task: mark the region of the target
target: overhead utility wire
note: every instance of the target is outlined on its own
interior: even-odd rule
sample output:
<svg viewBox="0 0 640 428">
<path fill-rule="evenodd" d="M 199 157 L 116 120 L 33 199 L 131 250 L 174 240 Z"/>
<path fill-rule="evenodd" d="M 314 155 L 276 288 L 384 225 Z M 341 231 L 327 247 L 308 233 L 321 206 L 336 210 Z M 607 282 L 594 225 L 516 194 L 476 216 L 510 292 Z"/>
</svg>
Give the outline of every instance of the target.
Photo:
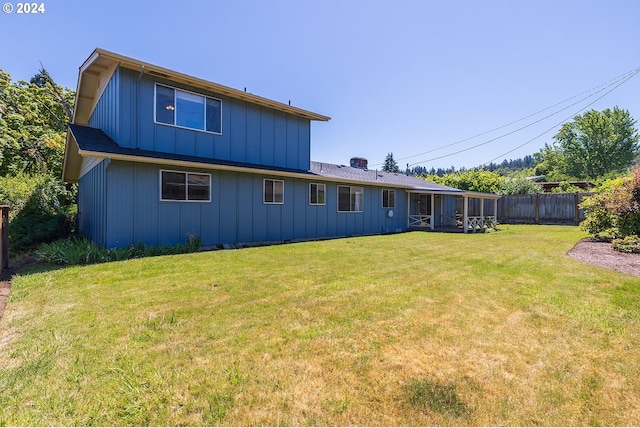
<svg viewBox="0 0 640 428">
<path fill-rule="evenodd" d="M 603 86 L 610 87 L 614 81 L 614 83 L 624 78 L 637 72 L 639 70 L 637 69 L 630 71 L 592 88 L 545 108 L 509 123 L 461 140 L 417 154 L 396 159 L 396 160 L 400 161 L 412 158 L 426 154 L 459 144 L 493 132 L 499 130 L 537 115 L 543 112 L 565 103 L 584 94 L 589 93 Z M 604 88 L 591 95 L 592 96 L 607 88 Z M 372 165 L 382 165 L 382 163 Z"/>
<path fill-rule="evenodd" d="M 517 129 L 484 142 L 444 155 L 424 160 L 407 165 L 412 166 L 448 157 L 471 150 L 478 147 L 485 145 L 520 131 L 549 118 L 592 97 L 614 85 L 619 79 L 613 79 L 613 83 L 608 84 L 608 86 L 599 90 L 594 93 L 583 98 L 551 114 Z M 593 103 L 588 104 L 587 107 L 599 100 L 640 72 L 640 67 L 624 75 L 623 76 L 629 75 L 610 90 L 600 97 L 596 99 Z M 473 137 L 435 149 L 422 153 L 425 154 L 466 141 L 476 137 Z M 565 121 L 571 119 L 572 116 L 560 123 L 561 124 Z M 487 131 L 480 136 L 493 131 Z M 565 101 L 564 101 L 555 105 L 563 104 Z M 515 123 L 522 120 L 521 119 L 511 123 Z M 577 112 L 580 113 L 585 107 Z M 568 99 L 569 100 L 575 98 L 575 96 Z M 502 128 L 509 125 L 507 125 L 495 129 Z M 582 93 L 587 93 L 591 91 L 587 91 Z M 548 108 L 540 111 L 548 110 Z M 534 115 L 540 112 L 532 114 Z"/>
<path fill-rule="evenodd" d="M 564 123 L 568 120 L 572 119 L 576 115 L 597 102 L 598 101 L 620 86 L 640 72 L 640 67 L 634 71 L 634 73 L 604 94 L 582 108 L 570 116 L 545 131 L 513 149 L 502 154 L 493 159 L 486 162 L 482 165 L 486 165 L 521 148 L 539 138 Z"/>
<path fill-rule="evenodd" d="M 628 75 L 636 71 L 634 70 L 623 74 L 606 82 L 557 103 L 533 113 L 501 126 L 489 130 L 464 139 L 417 154 L 396 159 L 400 161 L 420 156 L 440 150 L 445 148 L 454 146 L 476 138 L 493 132 L 507 127 L 537 115 L 541 113 L 563 104 L 573 99 L 594 91 L 595 90 L 603 86 L 608 87 L 614 82 L 616 82 L 624 78 Z M 592 96 L 600 92 L 607 88 L 605 88 L 598 91 L 594 94 Z"/>
</svg>

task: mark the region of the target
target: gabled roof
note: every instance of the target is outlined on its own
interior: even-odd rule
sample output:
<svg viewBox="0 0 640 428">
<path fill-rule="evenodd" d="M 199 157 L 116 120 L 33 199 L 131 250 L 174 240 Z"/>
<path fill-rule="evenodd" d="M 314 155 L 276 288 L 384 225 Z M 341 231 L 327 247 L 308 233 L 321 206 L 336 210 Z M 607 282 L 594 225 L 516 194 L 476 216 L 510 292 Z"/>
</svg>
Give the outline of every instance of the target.
<svg viewBox="0 0 640 428">
<path fill-rule="evenodd" d="M 284 176 L 308 179 L 314 178 L 341 183 L 369 185 L 400 188 L 416 191 L 463 195 L 464 191 L 445 186 L 402 174 L 360 169 L 347 166 L 316 162 L 311 162 L 311 167 L 309 171 L 229 161 L 193 156 L 121 147 L 100 129 L 70 124 L 68 132 L 69 144 L 65 153 L 64 181 L 75 182 L 79 179 L 83 157 L 108 158 L 127 161 L 160 164 L 194 168 L 202 168 Z"/>
<path fill-rule="evenodd" d="M 73 123 L 83 125 L 87 125 L 96 104 L 118 66 L 138 71 L 142 74 L 147 74 L 234 98 L 239 99 L 311 120 L 328 121 L 330 117 L 311 112 L 306 110 L 212 82 L 201 79 L 102 49 L 96 48 L 80 68 L 79 73 Z"/>
</svg>

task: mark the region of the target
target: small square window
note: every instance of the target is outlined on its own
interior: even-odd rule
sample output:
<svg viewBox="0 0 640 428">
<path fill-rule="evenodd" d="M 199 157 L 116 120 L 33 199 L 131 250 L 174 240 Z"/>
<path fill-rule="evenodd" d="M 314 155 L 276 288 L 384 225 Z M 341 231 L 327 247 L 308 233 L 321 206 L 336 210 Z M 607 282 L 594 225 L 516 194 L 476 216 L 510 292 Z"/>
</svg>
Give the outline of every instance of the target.
<svg viewBox="0 0 640 428">
<path fill-rule="evenodd" d="M 310 187 L 309 200 L 310 205 L 325 205 L 325 197 L 326 185 L 321 183 L 310 183 Z"/>
<path fill-rule="evenodd" d="M 385 208 L 395 208 L 395 190 L 386 189 L 382 189 L 382 207 Z"/>
<path fill-rule="evenodd" d="M 264 197 L 263 202 L 266 204 L 284 204 L 284 181 L 280 180 L 264 179 Z"/>
</svg>

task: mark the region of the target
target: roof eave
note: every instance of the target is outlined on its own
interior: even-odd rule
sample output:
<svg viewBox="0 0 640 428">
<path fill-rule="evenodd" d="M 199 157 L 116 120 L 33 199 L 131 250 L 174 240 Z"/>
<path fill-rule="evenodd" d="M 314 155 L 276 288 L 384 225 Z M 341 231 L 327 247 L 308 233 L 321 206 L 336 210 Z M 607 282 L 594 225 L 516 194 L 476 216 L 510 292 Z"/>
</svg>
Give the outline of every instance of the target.
<svg viewBox="0 0 640 428">
<path fill-rule="evenodd" d="M 242 100 L 311 120 L 324 121 L 329 121 L 330 117 L 316 113 L 249 93 L 172 70 L 105 50 L 97 47 L 80 68 L 79 73 L 74 123 L 86 125 L 100 94 L 99 92 L 110 78 L 117 66 L 135 70 L 157 77 L 173 81 L 233 98 Z M 88 85 L 85 80 L 92 80 Z M 98 83 L 91 82 L 96 78 Z"/>
</svg>

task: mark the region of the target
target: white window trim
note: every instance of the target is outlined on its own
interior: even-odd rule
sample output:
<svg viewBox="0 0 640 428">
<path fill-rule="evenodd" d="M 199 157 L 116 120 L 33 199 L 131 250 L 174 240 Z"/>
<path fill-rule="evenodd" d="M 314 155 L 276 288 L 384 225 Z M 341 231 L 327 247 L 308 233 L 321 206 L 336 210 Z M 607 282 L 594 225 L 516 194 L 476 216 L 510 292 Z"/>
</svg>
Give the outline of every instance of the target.
<svg viewBox="0 0 640 428">
<path fill-rule="evenodd" d="M 263 190 L 262 194 L 263 204 L 270 205 L 282 205 L 284 204 L 285 196 L 285 184 L 284 180 L 276 179 L 272 179 L 266 178 L 264 179 L 263 180 Z M 276 182 L 281 182 L 282 184 L 282 201 L 280 202 L 275 201 L 271 202 L 266 201 L 265 199 L 266 181 L 271 181 L 275 183 Z M 273 194 L 275 200 L 275 188 Z"/>
<path fill-rule="evenodd" d="M 336 190 L 336 198 L 337 206 L 336 208 L 338 213 L 363 213 L 364 211 L 364 196 L 365 192 L 364 190 L 364 186 L 337 185 Z M 352 189 L 354 188 L 358 188 L 362 189 L 362 206 L 361 206 L 359 211 L 352 210 L 346 211 L 341 211 L 340 209 L 340 205 L 339 200 L 340 196 L 339 187 L 348 187 L 350 192 L 350 207 L 351 205 L 351 201 Z"/>
<path fill-rule="evenodd" d="M 396 196 L 397 198 L 396 190 L 394 189 L 381 189 L 381 207 L 386 209 L 389 208 L 396 208 Z M 394 193 L 394 205 L 392 206 L 384 206 L 384 193 L 385 191 Z"/>
<path fill-rule="evenodd" d="M 326 185 L 325 183 L 321 183 L 311 182 L 313 183 L 309 183 L 309 205 L 314 206 L 322 206 L 326 205 Z M 324 202 L 322 203 L 314 203 L 311 201 L 312 193 L 312 185 L 321 186 L 323 187 L 324 191 Z"/>
<path fill-rule="evenodd" d="M 212 183 L 211 174 L 193 171 L 184 171 L 174 170 L 160 169 L 159 174 L 159 197 L 161 202 L 167 202 L 190 203 L 210 203 L 211 201 L 212 190 L 211 185 Z M 192 200 L 186 199 L 182 200 L 172 199 L 162 199 L 162 172 L 180 173 L 185 175 L 185 180 L 187 180 L 188 174 L 192 174 L 203 175 L 208 176 L 209 182 L 209 198 L 206 200 Z M 185 184 L 185 198 L 188 198 L 188 181 Z"/>
<path fill-rule="evenodd" d="M 189 130 L 208 133 L 214 135 L 222 135 L 222 129 L 223 125 L 222 120 L 223 115 L 222 111 L 223 107 L 223 103 L 222 99 L 217 98 L 186 90 L 169 85 L 158 83 L 154 83 L 154 101 L 153 105 L 154 117 L 154 123 L 160 125 Z M 157 121 L 156 114 L 157 116 L 157 86 L 161 86 L 175 90 L 174 91 L 174 107 L 177 106 L 175 91 L 180 91 L 185 93 L 199 96 L 205 98 L 204 113 L 205 117 L 204 119 L 205 129 L 199 129 L 182 126 L 175 124 L 176 117 L 174 116 L 174 124 L 169 124 Z M 220 132 L 215 132 L 206 130 L 206 98 L 210 99 L 220 101 Z"/>
</svg>

